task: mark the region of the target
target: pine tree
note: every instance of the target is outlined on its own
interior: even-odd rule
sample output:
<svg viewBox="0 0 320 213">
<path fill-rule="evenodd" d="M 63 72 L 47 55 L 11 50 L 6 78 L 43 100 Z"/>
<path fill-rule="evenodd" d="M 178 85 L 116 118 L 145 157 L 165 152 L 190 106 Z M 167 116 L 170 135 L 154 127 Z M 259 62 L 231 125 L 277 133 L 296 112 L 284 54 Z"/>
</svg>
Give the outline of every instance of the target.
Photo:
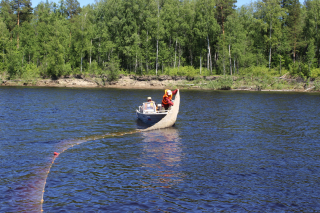
<svg viewBox="0 0 320 213">
<path fill-rule="evenodd" d="M 4 71 L 5 70 L 7 58 L 6 59 L 7 48 L 8 48 L 7 46 L 9 38 L 9 31 L 6 26 L 4 22 L 3 22 L 1 18 L 0 19 L 0 72 Z"/>
<path fill-rule="evenodd" d="M 17 23 L 16 20 L 16 15 L 14 14 L 14 10 L 12 9 L 10 0 L 1 0 L 0 7 L 0 16 L 2 17 L 3 21 L 6 25 L 10 32 L 13 30 Z"/>
<path fill-rule="evenodd" d="M 315 49 L 319 50 L 320 46 L 320 38 L 319 34 L 320 30 L 320 1 L 318 0 L 307 0 L 306 2 L 305 0 L 306 10 L 306 14 L 304 31 L 303 35 L 306 39 L 308 41 L 312 39 L 314 39 L 314 41 Z M 320 65 L 320 55 L 317 50 L 317 53 L 315 57 L 318 59 L 318 68 Z M 305 42 L 304 46 L 308 45 Z M 310 47 L 310 43 L 309 41 L 309 45 Z"/>
<path fill-rule="evenodd" d="M 284 0 L 283 3 L 283 8 L 285 8 L 287 12 L 288 16 L 286 17 L 285 26 L 288 27 L 288 32 L 287 39 L 289 40 L 291 48 L 293 60 L 293 62 L 295 65 L 297 50 L 301 45 L 301 39 L 303 27 L 303 25 L 301 13 L 301 6 L 299 0 Z"/>
<path fill-rule="evenodd" d="M 16 15 L 17 31 L 17 48 L 19 48 L 19 28 L 22 23 L 26 21 L 30 22 L 29 21 L 31 20 L 33 8 L 30 6 L 32 5 L 30 0 L 14 0 L 11 2 L 11 6 L 13 10 Z"/>
<path fill-rule="evenodd" d="M 216 3 L 216 11 L 215 16 L 217 20 L 217 21 L 221 27 L 222 33 L 223 35 L 224 33 L 224 24 L 226 21 L 228 16 L 234 12 L 236 5 L 235 7 L 235 3 L 237 3 L 237 0 L 217 0 Z"/>
</svg>

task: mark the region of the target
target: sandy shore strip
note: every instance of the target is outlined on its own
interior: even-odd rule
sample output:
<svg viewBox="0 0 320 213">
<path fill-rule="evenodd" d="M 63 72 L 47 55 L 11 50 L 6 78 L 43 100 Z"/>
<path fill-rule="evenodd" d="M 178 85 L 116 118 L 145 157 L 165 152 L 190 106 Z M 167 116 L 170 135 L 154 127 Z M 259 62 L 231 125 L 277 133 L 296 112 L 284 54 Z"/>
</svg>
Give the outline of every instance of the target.
<svg viewBox="0 0 320 213">
<path fill-rule="evenodd" d="M 158 79 L 147 76 L 143 77 L 129 76 L 122 75 L 117 81 L 107 81 L 102 78 L 88 77 L 83 76 L 78 78 L 72 77 L 67 77 L 56 79 L 46 79 L 24 80 L 4 80 L 0 81 L 0 86 L 17 86 L 40 87 L 58 87 L 81 88 L 108 88 L 131 89 L 158 89 L 175 88 L 184 89 L 207 90 L 213 90 L 213 89 L 202 87 L 201 84 L 196 84 L 191 80 L 189 80 L 184 77 L 178 79 L 174 79 L 169 76 L 166 78 Z M 317 92 L 313 90 L 314 86 L 310 85 L 310 86 L 306 88 L 292 89 L 259 89 L 255 86 L 249 86 L 231 89 L 229 90 L 240 91 L 265 91 L 288 92 Z M 212 77 L 209 79 L 205 79 L 208 81 L 214 81 L 217 77 Z"/>
</svg>

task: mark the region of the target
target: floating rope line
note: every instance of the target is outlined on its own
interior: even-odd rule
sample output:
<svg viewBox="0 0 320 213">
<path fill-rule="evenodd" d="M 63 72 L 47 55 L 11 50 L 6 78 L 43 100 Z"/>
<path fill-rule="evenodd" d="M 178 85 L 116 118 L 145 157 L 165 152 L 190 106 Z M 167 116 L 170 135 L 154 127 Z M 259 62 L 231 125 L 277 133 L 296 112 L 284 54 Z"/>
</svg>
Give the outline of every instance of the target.
<svg viewBox="0 0 320 213">
<path fill-rule="evenodd" d="M 142 132 L 154 130 L 161 129 L 173 126 L 175 123 L 179 110 L 180 101 L 180 97 L 179 90 L 175 96 L 175 100 L 174 105 L 168 114 L 162 119 L 157 123 L 150 127 L 145 129 L 138 129 L 128 132 L 121 132 L 109 134 L 99 135 L 89 136 L 78 138 L 78 139 L 62 141 L 63 142 L 59 143 L 53 158 L 51 162 L 45 175 L 44 181 L 43 184 L 41 197 L 40 201 L 41 205 L 41 211 L 43 211 L 42 207 L 43 207 L 44 198 L 43 200 L 45 190 L 46 182 L 52 166 L 56 158 L 61 154 L 67 150 L 72 147 L 88 141 L 92 141 L 101 139 L 114 137 L 132 134 L 139 132 Z"/>
<path fill-rule="evenodd" d="M 48 176 L 50 172 L 51 168 L 58 156 L 70 148 L 81 144 L 85 142 L 97 140 L 105 138 L 109 138 L 126 135 L 132 134 L 142 131 L 137 129 L 132 131 L 126 132 L 121 132 L 109 134 L 99 135 L 90 136 L 82 137 L 77 139 L 61 141 L 56 148 L 56 152 L 53 153 L 53 157 L 50 164 L 49 165 L 45 175 L 43 184 L 42 189 L 40 202 L 41 206 L 40 208 L 42 212 L 43 210 L 44 196 L 45 188 Z"/>
</svg>

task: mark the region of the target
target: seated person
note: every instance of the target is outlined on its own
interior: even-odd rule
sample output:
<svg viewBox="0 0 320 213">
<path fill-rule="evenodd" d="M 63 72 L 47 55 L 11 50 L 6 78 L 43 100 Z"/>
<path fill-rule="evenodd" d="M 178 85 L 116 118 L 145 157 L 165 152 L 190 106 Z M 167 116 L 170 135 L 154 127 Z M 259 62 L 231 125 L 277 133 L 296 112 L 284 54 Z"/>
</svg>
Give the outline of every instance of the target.
<svg viewBox="0 0 320 213">
<path fill-rule="evenodd" d="M 142 105 L 144 105 L 144 111 L 148 111 L 153 112 L 156 106 L 156 105 L 154 101 L 152 101 L 151 97 L 148 97 L 148 102 L 146 102 Z"/>
<path fill-rule="evenodd" d="M 155 101 L 152 101 L 152 99 L 153 98 L 149 97 L 147 99 L 148 102 L 154 102 L 155 106 L 156 106 L 156 105 Z"/>
</svg>

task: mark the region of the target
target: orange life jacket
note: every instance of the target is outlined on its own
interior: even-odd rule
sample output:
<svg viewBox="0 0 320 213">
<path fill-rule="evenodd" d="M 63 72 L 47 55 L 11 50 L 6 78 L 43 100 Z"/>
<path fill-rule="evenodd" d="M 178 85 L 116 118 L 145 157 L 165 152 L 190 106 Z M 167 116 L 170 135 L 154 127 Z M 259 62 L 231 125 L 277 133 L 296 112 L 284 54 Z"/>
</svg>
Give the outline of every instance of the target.
<svg viewBox="0 0 320 213">
<path fill-rule="evenodd" d="M 168 88 L 167 90 L 166 88 L 165 93 L 163 96 L 162 104 L 164 105 L 168 105 L 170 103 L 168 103 L 166 98 L 168 97 L 171 102 L 172 98 L 172 95 L 168 96 L 167 93 Z"/>
</svg>

